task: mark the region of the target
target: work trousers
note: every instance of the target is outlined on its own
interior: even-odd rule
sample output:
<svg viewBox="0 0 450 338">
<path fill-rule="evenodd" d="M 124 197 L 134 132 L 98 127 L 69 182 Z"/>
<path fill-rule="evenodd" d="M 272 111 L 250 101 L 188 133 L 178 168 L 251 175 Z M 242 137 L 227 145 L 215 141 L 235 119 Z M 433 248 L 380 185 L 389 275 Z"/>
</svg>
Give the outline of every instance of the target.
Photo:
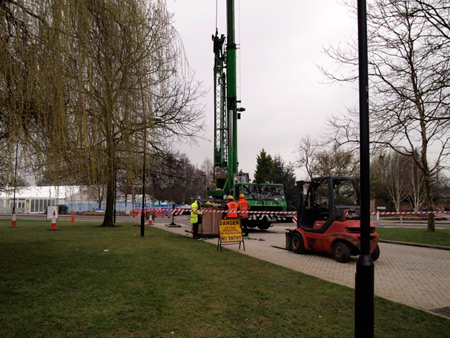
<svg viewBox="0 0 450 338">
<path fill-rule="evenodd" d="M 240 221 L 241 221 L 241 225 L 243 236 L 248 236 L 248 225 L 247 227 L 248 218 L 241 218 Z"/>
<path fill-rule="evenodd" d="M 193 229 L 193 238 L 196 239 L 200 236 L 198 236 L 199 222 L 195 222 L 197 223 L 192 223 Z"/>
</svg>

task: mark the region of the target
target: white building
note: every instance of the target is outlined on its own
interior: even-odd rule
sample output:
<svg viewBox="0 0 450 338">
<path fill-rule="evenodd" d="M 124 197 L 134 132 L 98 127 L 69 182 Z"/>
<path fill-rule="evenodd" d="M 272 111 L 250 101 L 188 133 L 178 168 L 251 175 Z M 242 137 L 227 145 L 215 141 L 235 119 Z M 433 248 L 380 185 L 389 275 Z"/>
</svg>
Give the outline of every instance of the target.
<svg viewBox="0 0 450 338">
<path fill-rule="evenodd" d="M 43 213 L 46 211 L 48 206 L 54 206 L 67 203 L 68 204 L 72 203 L 75 198 L 79 199 L 80 191 L 80 187 L 76 186 L 62 186 L 58 187 L 52 186 L 44 186 L 38 187 L 35 186 L 31 187 L 20 187 L 16 188 L 15 196 L 16 208 L 16 214 Z M 14 205 L 14 188 L 8 188 L 4 191 L 0 192 L 0 213 L 11 213 Z"/>
</svg>

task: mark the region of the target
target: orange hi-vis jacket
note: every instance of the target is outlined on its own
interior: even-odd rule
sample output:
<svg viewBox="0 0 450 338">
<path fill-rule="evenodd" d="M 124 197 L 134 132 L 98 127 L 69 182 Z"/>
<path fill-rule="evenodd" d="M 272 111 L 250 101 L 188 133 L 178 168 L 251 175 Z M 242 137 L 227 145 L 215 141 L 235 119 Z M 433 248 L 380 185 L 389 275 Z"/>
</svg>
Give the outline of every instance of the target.
<svg viewBox="0 0 450 338">
<path fill-rule="evenodd" d="M 250 207 L 249 203 L 244 199 L 240 198 L 238 201 L 239 211 L 239 217 L 242 218 L 248 218 L 248 212 L 250 208 Z"/>
<path fill-rule="evenodd" d="M 228 212 L 227 213 L 226 218 L 238 218 L 238 203 L 234 202 L 235 201 L 231 201 L 226 204 L 228 208 Z"/>
</svg>

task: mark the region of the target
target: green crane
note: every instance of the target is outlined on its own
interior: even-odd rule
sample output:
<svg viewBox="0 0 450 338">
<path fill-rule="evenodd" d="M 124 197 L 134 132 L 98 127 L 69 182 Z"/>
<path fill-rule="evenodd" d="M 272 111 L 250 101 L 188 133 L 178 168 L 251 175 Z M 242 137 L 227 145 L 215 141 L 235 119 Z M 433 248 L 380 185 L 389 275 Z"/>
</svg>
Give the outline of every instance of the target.
<svg viewBox="0 0 450 338">
<path fill-rule="evenodd" d="M 226 194 L 232 189 L 234 177 L 238 170 L 237 149 L 237 121 L 238 117 L 236 81 L 236 51 L 234 13 L 234 0 L 227 0 L 227 28 L 226 49 L 224 49 L 225 38 L 223 34 L 219 37 L 217 30 L 213 38 L 213 50 L 215 55 L 214 70 L 214 81 L 215 87 L 214 98 L 215 104 L 214 111 L 215 117 L 214 160 L 215 166 L 221 168 L 222 172 L 217 175 L 215 170 L 215 181 L 219 183 L 217 187 L 222 187 L 222 193 Z M 243 111 L 242 107 L 238 111 Z"/>
<path fill-rule="evenodd" d="M 236 75 L 236 53 L 237 47 L 235 39 L 234 0 L 227 0 L 227 37 L 220 35 L 217 30 L 212 37 L 214 57 L 214 116 L 215 120 L 214 131 L 214 175 L 215 189 L 208 191 L 213 196 L 220 199 L 226 199 L 226 195 L 232 195 L 236 198 L 243 192 L 253 211 L 259 210 L 264 211 L 286 211 L 286 203 L 282 184 L 261 184 L 249 183 L 248 173 L 238 173 L 237 134 L 237 122 L 245 108 L 238 108 Z M 266 230 L 272 222 L 279 221 L 280 217 L 275 214 L 271 215 L 250 215 L 248 227 L 258 227 Z"/>
</svg>

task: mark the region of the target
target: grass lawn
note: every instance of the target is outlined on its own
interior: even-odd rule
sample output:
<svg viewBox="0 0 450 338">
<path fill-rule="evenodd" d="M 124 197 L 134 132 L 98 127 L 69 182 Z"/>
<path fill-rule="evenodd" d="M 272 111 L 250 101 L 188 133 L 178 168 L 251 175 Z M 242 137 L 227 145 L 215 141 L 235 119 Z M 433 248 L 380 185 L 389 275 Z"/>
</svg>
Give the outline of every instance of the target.
<svg viewBox="0 0 450 338">
<path fill-rule="evenodd" d="M 21 220 L 17 229 L 8 228 L 11 220 L 0 220 L 0 337 L 282 337 L 352 337 L 354 328 L 354 290 L 346 288 L 225 249 L 221 252 L 213 245 L 153 228 L 147 228 L 145 238 L 140 237 L 139 228 L 129 224 L 114 228 L 98 228 L 95 223 L 81 222 L 74 224 L 58 222 L 59 231 L 48 231 L 49 222 Z M 375 337 L 450 337 L 450 321 L 436 316 L 382 299 L 375 298 Z"/>
<path fill-rule="evenodd" d="M 385 228 L 377 227 L 377 232 L 379 233 L 380 239 L 415 243 L 416 243 L 445 246 L 450 246 L 450 229 L 436 229 L 434 233 L 433 232 L 429 232 L 425 229 L 413 228 Z"/>
</svg>

